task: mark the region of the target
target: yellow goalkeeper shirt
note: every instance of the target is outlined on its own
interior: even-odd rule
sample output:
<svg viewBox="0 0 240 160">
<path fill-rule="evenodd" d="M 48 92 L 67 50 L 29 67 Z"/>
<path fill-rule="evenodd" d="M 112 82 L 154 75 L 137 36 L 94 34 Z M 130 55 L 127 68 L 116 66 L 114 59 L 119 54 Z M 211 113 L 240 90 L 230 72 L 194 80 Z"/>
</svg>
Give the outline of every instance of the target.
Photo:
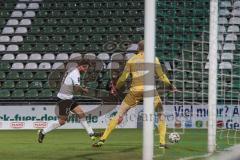
<svg viewBox="0 0 240 160">
<path fill-rule="evenodd" d="M 144 66 L 144 52 L 139 52 L 139 53 L 135 55 L 127 61 L 127 63 L 122 74 L 118 80 L 117 83 L 116 88 L 119 89 L 122 87 L 129 75 L 131 73 L 132 81 L 130 90 L 141 91 L 143 91 L 144 87 L 144 73 L 145 75 Z M 155 60 L 155 71 L 159 78 L 164 84 L 169 85 L 171 84 L 168 78 L 164 72 L 163 71 L 160 63 L 157 57 Z"/>
</svg>

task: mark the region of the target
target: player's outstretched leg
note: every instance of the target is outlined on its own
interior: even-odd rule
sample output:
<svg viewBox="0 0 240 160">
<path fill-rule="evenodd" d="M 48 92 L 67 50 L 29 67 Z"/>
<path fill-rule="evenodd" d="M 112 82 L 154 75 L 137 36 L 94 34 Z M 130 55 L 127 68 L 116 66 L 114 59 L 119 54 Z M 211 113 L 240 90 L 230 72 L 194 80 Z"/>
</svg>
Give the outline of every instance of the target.
<svg viewBox="0 0 240 160">
<path fill-rule="evenodd" d="M 103 132 L 94 132 L 93 134 L 89 134 L 90 138 L 94 141 L 99 138 L 103 135 Z"/>
<path fill-rule="evenodd" d="M 94 132 L 92 128 L 87 122 L 86 120 L 84 111 L 81 108 L 79 104 L 78 106 L 73 109 L 73 112 L 76 113 L 79 119 L 81 124 L 83 127 L 87 132 L 90 137 L 93 141 L 102 136 L 104 134 L 101 132 Z"/>
<path fill-rule="evenodd" d="M 66 121 L 66 117 L 59 117 L 59 120 L 51 123 L 50 124 L 47 128 L 39 130 L 38 133 L 38 142 L 41 143 L 42 143 L 44 139 L 46 134 L 51 131 L 54 130 L 62 125 L 64 125 Z"/>
<path fill-rule="evenodd" d="M 154 100 L 155 111 L 159 112 L 158 113 L 158 124 L 159 140 L 159 148 L 168 148 L 168 146 L 167 146 L 165 141 L 166 133 L 166 129 L 167 129 L 165 120 L 165 116 L 164 116 L 162 103 L 159 95 L 157 95 L 159 94 L 155 95 Z"/>
<path fill-rule="evenodd" d="M 115 129 L 117 125 L 121 122 L 122 118 L 118 116 L 115 116 L 115 117 L 111 119 L 108 125 L 108 126 L 104 132 L 103 136 L 100 138 L 100 140 L 92 145 L 94 147 L 101 147 L 109 136 L 113 130 L 114 129 Z"/>
<path fill-rule="evenodd" d="M 38 131 L 38 142 L 41 143 L 42 143 L 45 136 L 42 132 L 43 132 L 43 129 L 39 130 Z"/>
<path fill-rule="evenodd" d="M 117 125 L 121 123 L 123 119 L 123 117 L 127 112 L 130 108 L 130 106 L 134 106 L 127 103 L 126 104 L 126 100 L 125 100 L 124 100 L 121 105 L 116 116 L 111 119 L 108 125 L 108 126 L 105 130 L 103 135 L 98 142 L 95 143 L 91 146 L 96 147 L 101 147 L 109 136 L 113 130 L 114 129 L 115 129 Z M 126 99 L 126 97 L 124 98 Z M 136 102 L 135 100 L 134 102 Z"/>
<path fill-rule="evenodd" d="M 101 132 L 94 132 L 92 128 L 87 122 L 85 118 L 86 117 L 82 118 L 81 117 L 80 122 L 84 128 L 87 132 L 87 133 L 93 141 L 94 141 L 102 136 L 104 134 Z"/>
<path fill-rule="evenodd" d="M 159 113 L 158 129 L 159 131 L 159 144 L 160 142 L 159 148 L 166 148 L 167 150 L 168 146 L 166 144 L 165 140 L 166 134 L 166 124 L 165 119 L 163 113 Z"/>
</svg>

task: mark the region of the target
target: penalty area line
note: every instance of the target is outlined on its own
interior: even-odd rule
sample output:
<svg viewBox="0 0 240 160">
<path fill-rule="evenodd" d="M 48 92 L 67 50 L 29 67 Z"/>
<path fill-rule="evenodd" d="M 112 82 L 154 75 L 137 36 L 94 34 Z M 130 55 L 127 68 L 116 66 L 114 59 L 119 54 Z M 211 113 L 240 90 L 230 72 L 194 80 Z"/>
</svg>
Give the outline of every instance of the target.
<svg viewBox="0 0 240 160">
<path fill-rule="evenodd" d="M 180 160 L 192 160 L 202 158 L 207 158 L 211 156 L 212 155 L 214 155 L 212 153 L 208 153 L 208 154 L 201 155 L 188 157 L 184 158 L 177 159 Z"/>
</svg>

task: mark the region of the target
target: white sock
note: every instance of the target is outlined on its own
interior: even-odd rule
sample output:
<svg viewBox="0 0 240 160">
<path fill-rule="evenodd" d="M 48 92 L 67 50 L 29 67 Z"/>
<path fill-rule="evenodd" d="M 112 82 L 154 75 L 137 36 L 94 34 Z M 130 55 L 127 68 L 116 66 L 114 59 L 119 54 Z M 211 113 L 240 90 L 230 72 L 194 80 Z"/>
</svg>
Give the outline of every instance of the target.
<svg viewBox="0 0 240 160">
<path fill-rule="evenodd" d="M 87 122 L 85 118 L 81 118 L 80 121 L 80 122 L 85 129 L 89 135 L 94 133 L 93 129 L 92 128 Z"/>
<path fill-rule="evenodd" d="M 43 129 L 43 132 L 41 133 L 45 134 L 61 126 L 58 121 L 53 121 L 55 122 L 50 123 L 48 127 Z"/>
</svg>

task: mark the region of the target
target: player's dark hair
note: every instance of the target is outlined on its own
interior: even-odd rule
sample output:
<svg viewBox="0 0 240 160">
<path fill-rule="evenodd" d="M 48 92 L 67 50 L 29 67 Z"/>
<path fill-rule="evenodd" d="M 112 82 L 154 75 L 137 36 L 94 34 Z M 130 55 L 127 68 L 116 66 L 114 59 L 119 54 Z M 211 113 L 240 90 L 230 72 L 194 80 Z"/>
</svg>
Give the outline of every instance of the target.
<svg viewBox="0 0 240 160">
<path fill-rule="evenodd" d="M 90 61 L 91 60 L 83 59 L 79 61 L 78 64 L 79 66 L 84 65 L 90 65 L 91 64 Z"/>
</svg>

